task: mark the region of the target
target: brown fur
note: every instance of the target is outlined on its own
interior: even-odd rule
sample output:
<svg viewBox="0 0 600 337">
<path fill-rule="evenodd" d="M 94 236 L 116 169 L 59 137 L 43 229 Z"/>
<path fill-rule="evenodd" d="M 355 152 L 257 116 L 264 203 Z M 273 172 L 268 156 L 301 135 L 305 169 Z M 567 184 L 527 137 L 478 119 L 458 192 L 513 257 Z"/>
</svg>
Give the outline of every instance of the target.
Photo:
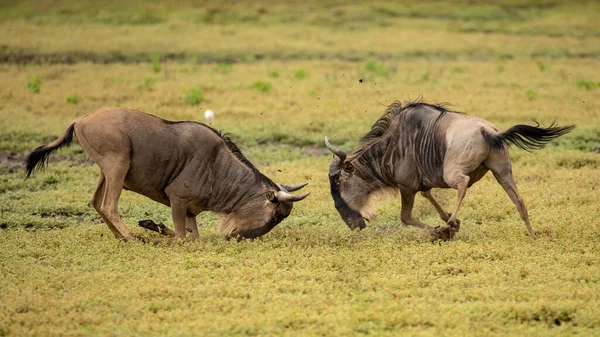
<svg viewBox="0 0 600 337">
<path fill-rule="evenodd" d="M 467 189 L 490 171 L 512 200 L 524 222 L 531 237 L 535 237 L 524 203 L 517 190 L 508 153 L 508 144 L 527 150 L 534 150 L 542 147 L 548 142 L 571 131 L 575 126 L 560 127 L 553 124 L 546 129 L 538 126 L 516 125 L 502 133 L 489 122 L 449 110 L 444 106 L 415 102 L 404 106 L 395 101 L 360 141 L 358 147 L 348 155 L 326 142 L 327 146 L 336 156 L 330 165 L 329 174 L 332 194 L 336 207 L 344 220 L 351 228 L 364 228 L 364 220 L 373 214 L 373 196 L 382 191 L 392 188 L 400 192 L 402 202 L 401 219 L 403 223 L 432 230 L 438 238 L 448 239 L 458 231 L 460 223 L 456 216 Z M 449 225 L 448 229 L 438 230 L 411 217 L 416 192 L 421 192 L 437 210 L 441 218 Z M 453 212 L 446 212 L 430 194 L 431 188 L 455 188 L 459 192 Z"/>
<path fill-rule="evenodd" d="M 90 202 L 117 238 L 128 240 L 132 236 L 118 214 L 118 202 L 122 189 L 130 190 L 171 207 L 175 231 L 164 231 L 167 235 L 182 238 L 186 236 L 186 228 L 191 231 L 193 239 L 198 236 L 196 215 L 204 211 L 213 211 L 219 215 L 221 231 L 227 236 L 255 237 L 264 234 L 289 215 L 294 201 L 301 200 L 308 195 L 292 196 L 257 170 L 243 155 L 230 139 L 208 126 L 197 122 L 171 122 L 139 111 L 116 108 L 102 108 L 76 119 L 56 141 L 36 149 L 27 157 L 27 178 L 35 168 L 43 165 L 50 153 L 69 143 L 74 133 L 80 145 L 100 168 L 100 178 L 97 189 Z"/>
</svg>

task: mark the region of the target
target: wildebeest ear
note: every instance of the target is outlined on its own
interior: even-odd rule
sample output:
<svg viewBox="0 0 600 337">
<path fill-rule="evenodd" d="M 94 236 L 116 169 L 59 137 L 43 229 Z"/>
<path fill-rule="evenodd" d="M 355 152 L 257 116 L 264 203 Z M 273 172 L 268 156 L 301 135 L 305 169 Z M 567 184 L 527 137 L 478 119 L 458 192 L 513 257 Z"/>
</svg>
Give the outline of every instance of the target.
<svg viewBox="0 0 600 337">
<path fill-rule="evenodd" d="M 276 197 L 274 192 L 270 191 L 268 193 L 267 191 L 266 197 L 269 201 L 274 202 L 276 201 Z"/>
</svg>

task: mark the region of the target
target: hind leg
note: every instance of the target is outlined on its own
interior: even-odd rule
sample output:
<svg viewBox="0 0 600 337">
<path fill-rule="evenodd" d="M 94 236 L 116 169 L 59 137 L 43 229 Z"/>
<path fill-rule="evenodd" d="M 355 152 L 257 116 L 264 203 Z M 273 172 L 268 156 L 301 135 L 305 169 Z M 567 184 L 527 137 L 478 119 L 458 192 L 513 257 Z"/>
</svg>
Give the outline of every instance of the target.
<svg viewBox="0 0 600 337">
<path fill-rule="evenodd" d="M 490 155 L 490 159 L 486 160 L 486 166 L 489 166 L 495 178 L 505 191 L 518 210 L 520 216 L 524 222 L 531 238 L 535 239 L 536 237 L 535 233 L 530 223 L 527 210 L 523 200 L 519 194 L 512 173 L 511 164 L 509 160 L 508 153 L 505 154 L 496 152 Z"/>
<path fill-rule="evenodd" d="M 110 133 L 106 132 L 102 124 L 96 123 L 89 124 L 88 122 L 84 121 L 75 124 L 75 133 L 79 143 L 82 147 L 100 168 L 101 172 L 101 177 L 96 191 L 92 199 L 92 204 L 97 210 L 103 218 L 117 239 L 129 240 L 132 236 L 130 232 L 118 214 L 118 203 L 124 184 L 125 178 L 130 166 L 131 145 L 127 135 L 117 131 Z"/>
<path fill-rule="evenodd" d="M 458 191 L 457 200 L 455 207 L 450 217 L 447 222 L 451 227 L 458 229 L 460 224 L 457 220 L 457 214 L 464 198 L 467 190 L 470 179 L 468 175 L 462 175 L 457 182 L 455 187 Z"/>
<path fill-rule="evenodd" d="M 122 236 L 118 230 L 108 219 L 102 212 L 101 209 L 102 200 L 104 196 L 105 190 L 105 178 L 103 173 L 101 171 L 100 177 L 97 188 L 90 202 L 94 208 L 100 215 L 115 237 L 119 238 Z"/>
<path fill-rule="evenodd" d="M 126 241 L 133 237 L 130 232 L 120 217 L 118 210 L 118 203 L 122 189 L 123 189 L 125 177 L 129 168 L 129 160 L 127 159 L 121 158 L 121 160 L 112 160 L 109 165 L 102 165 L 100 162 L 99 166 L 106 166 L 110 169 L 103 169 L 105 180 L 105 192 L 100 207 L 100 211 L 114 227 L 115 227 L 119 234 L 114 233 L 116 237 Z"/>
<path fill-rule="evenodd" d="M 462 202 L 466 194 L 467 189 L 469 185 L 470 177 L 466 174 L 459 170 L 456 170 L 451 173 L 445 172 L 444 175 L 444 179 L 449 186 L 453 188 L 457 189 L 457 200 L 454 208 L 451 215 L 447 221 L 447 224 L 458 231 L 460 223 L 457 219 L 457 214 L 460 208 Z"/>
<path fill-rule="evenodd" d="M 527 228 L 529 234 L 531 238 L 535 239 L 536 237 L 535 233 L 530 223 L 527 210 L 523 200 L 519 194 L 517 190 L 516 184 L 514 181 L 512 174 L 496 174 L 494 171 L 494 176 L 499 183 L 504 189 L 511 199 L 516 206 L 520 216 L 524 222 Z"/>
</svg>

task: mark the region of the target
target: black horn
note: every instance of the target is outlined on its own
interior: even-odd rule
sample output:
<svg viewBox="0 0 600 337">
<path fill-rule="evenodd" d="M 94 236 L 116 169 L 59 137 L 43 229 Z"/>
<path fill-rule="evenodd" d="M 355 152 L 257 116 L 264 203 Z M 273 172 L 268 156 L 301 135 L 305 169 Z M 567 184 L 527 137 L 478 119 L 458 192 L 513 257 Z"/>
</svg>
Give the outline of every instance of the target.
<svg viewBox="0 0 600 337">
<path fill-rule="evenodd" d="M 310 192 L 295 196 L 296 195 L 291 195 L 286 192 L 282 191 L 278 191 L 277 194 L 277 200 L 281 202 L 295 202 L 300 201 L 307 197 L 310 193 Z"/>
<path fill-rule="evenodd" d="M 338 148 L 331 145 L 326 136 L 325 139 L 325 143 L 327 148 L 335 155 L 340 158 L 340 164 L 344 162 L 346 158 L 347 154 L 342 150 Z"/>
<path fill-rule="evenodd" d="M 297 191 L 309 184 L 307 183 L 303 183 L 305 184 L 302 184 L 294 186 L 290 186 L 283 184 L 277 184 L 280 188 L 288 192 L 292 192 Z"/>
</svg>

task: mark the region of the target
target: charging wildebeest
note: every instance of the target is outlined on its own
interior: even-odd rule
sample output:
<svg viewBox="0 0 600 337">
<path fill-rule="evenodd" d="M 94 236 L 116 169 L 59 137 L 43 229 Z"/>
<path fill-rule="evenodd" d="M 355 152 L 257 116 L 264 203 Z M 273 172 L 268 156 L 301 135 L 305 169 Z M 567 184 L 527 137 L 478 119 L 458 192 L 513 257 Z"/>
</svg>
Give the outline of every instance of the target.
<svg viewBox="0 0 600 337">
<path fill-rule="evenodd" d="M 347 225 L 352 229 L 366 227 L 365 221 L 374 215 L 372 198 L 385 191 L 400 192 L 402 205 L 401 220 L 404 224 L 432 230 L 435 238 L 450 239 L 459 229 L 460 222 L 456 216 L 467 189 L 481 178 L 490 170 L 512 200 L 525 224 L 531 237 L 536 238 L 529 220 L 527 210 L 513 179 L 508 147 L 509 143 L 528 151 L 539 149 L 552 140 L 571 131 L 575 126 L 560 127 L 553 124 L 547 128 L 536 126 L 516 125 L 502 132 L 483 119 L 448 110 L 444 106 L 413 102 L 403 106 L 398 101 L 389 106 L 383 116 L 377 120 L 370 131 L 361 139 L 357 148 L 348 155 L 340 149 L 332 146 L 325 136 L 326 147 L 335 155 L 329 167 L 329 175 L 331 192 L 336 208 Z M 448 227 L 436 229 L 411 217 L 416 192 L 421 193 L 435 208 Z M 431 194 L 431 188 L 453 188 L 459 190 L 456 205 L 451 213 L 446 212 Z"/>
<path fill-rule="evenodd" d="M 158 202 L 171 207 L 174 229 L 162 233 L 177 238 L 184 238 L 188 228 L 195 239 L 199 236 L 195 216 L 204 211 L 214 211 L 219 217 L 219 231 L 227 237 L 239 237 L 252 238 L 260 236 L 268 232 L 290 214 L 294 202 L 304 199 L 309 193 L 296 196 L 287 193 L 301 188 L 306 184 L 292 187 L 276 184 L 257 170 L 243 155 L 236 145 L 225 135 L 204 124 L 190 121 L 172 122 L 138 111 L 119 108 L 103 108 L 87 114 L 75 120 L 60 137 L 50 144 L 38 147 L 27 157 L 26 177 L 30 176 L 35 167 L 43 167 L 50 154 L 61 147 L 70 144 L 75 133 L 78 142 L 100 168 L 100 179 L 91 203 L 117 238 L 127 240 L 133 236 L 118 215 L 118 201 L 123 188 L 136 192 Z"/>
</svg>

